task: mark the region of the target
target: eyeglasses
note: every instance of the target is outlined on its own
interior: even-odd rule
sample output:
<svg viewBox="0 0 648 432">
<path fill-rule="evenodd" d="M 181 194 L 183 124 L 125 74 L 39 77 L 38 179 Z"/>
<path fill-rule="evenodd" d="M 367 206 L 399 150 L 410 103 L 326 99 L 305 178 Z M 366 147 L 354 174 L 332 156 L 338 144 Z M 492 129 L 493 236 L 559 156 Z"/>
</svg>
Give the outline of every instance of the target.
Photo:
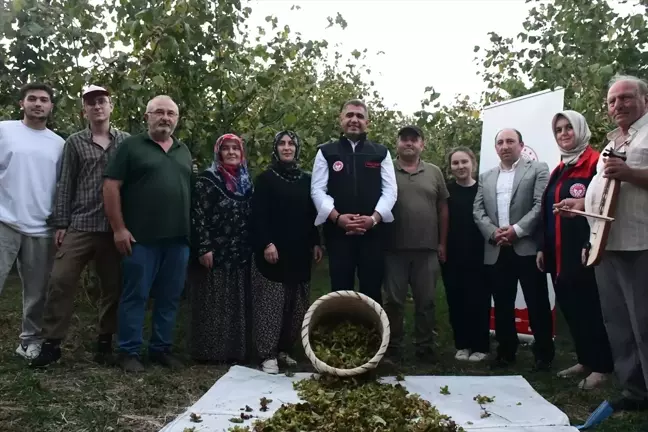
<svg viewBox="0 0 648 432">
<path fill-rule="evenodd" d="M 147 112 L 147 114 L 151 114 L 156 116 L 159 117 L 166 115 L 169 117 L 173 118 L 178 116 L 178 113 L 177 113 L 173 111 L 155 110 L 157 111 Z"/>
<path fill-rule="evenodd" d="M 84 103 L 88 106 L 92 107 L 97 106 L 104 106 L 108 104 L 109 100 L 106 98 L 97 98 L 99 99 L 91 100 L 85 100 Z"/>
</svg>

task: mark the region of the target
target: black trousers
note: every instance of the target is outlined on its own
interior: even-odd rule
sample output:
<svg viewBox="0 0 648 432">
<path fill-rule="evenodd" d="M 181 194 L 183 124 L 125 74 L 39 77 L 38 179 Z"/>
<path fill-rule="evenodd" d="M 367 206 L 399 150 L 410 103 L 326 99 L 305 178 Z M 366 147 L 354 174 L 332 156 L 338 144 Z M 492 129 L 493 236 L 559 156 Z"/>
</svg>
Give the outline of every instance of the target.
<svg viewBox="0 0 648 432">
<path fill-rule="evenodd" d="M 515 303 L 518 279 L 521 285 L 528 311 L 530 324 L 535 339 L 533 350 L 536 359 L 549 362 L 553 361 L 555 354 L 555 348 L 552 337 L 553 331 L 553 326 L 546 275 L 537 269 L 535 255 L 529 256 L 518 256 L 512 247 L 501 247 L 497 262 L 493 265 L 486 265 L 487 278 L 494 301 L 495 315 L 496 339 L 498 343 L 497 352 L 497 357 L 509 361 L 514 361 L 519 343 L 515 323 Z"/>
<path fill-rule="evenodd" d="M 327 234 L 325 239 L 329 258 L 329 272 L 332 291 L 349 290 L 354 290 L 356 271 L 359 282 L 359 291 L 382 305 L 382 286 L 384 275 L 384 249 L 381 232 L 376 230 L 367 231 L 364 235 L 346 235 L 341 231 Z"/>
<path fill-rule="evenodd" d="M 453 330 L 455 346 L 457 350 L 467 349 L 473 352 L 489 353 L 490 349 L 489 325 L 490 319 L 491 294 L 484 279 L 484 265 L 480 263 L 469 265 L 464 262 L 460 261 L 456 263 L 449 263 L 442 265 L 442 274 L 449 311 L 450 324 Z"/>
<path fill-rule="evenodd" d="M 552 274 L 557 302 L 564 316 L 572 336 L 577 356 L 578 362 L 594 372 L 605 373 L 613 373 L 614 365 L 608 335 L 604 324 L 598 290 L 594 270 L 589 268 L 583 268 L 566 273 L 562 273 L 556 278 L 556 274 Z"/>
</svg>

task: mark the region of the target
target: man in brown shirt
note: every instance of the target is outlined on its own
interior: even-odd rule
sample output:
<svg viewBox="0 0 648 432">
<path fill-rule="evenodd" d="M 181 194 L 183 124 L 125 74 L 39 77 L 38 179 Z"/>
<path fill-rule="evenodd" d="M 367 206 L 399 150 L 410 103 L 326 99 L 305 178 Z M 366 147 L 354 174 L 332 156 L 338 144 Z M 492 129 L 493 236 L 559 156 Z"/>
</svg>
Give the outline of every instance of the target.
<svg viewBox="0 0 648 432">
<path fill-rule="evenodd" d="M 393 210 L 394 220 L 390 227 L 388 246 L 385 261 L 385 299 L 384 306 L 391 325 L 391 337 L 388 355 L 398 361 L 402 350 L 403 328 L 403 313 L 409 284 L 412 288 L 415 310 L 415 327 L 414 331 L 416 354 L 421 359 L 429 359 L 433 354 L 433 333 L 435 320 L 434 311 L 434 300 L 437 276 L 440 270 L 439 261 L 444 262 L 448 227 L 448 212 L 447 201 L 449 194 L 444 178 L 439 168 L 420 159 L 420 155 L 424 147 L 424 135 L 420 128 L 413 126 L 406 126 L 399 131 L 397 147 L 397 158 L 394 163 L 398 190 L 398 198 Z"/>
<path fill-rule="evenodd" d="M 82 95 L 84 113 L 89 122 L 89 127 L 70 136 L 65 143 L 61 175 L 57 190 L 54 210 L 49 223 L 56 228 L 55 243 L 58 248 L 51 273 L 44 315 L 43 334 L 44 342 L 39 356 L 30 363 L 30 367 L 45 367 L 59 360 L 61 355 L 60 344 L 67 332 L 73 312 L 74 300 L 81 272 L 93 258 L 101 285 L 96 362 L 109 364 L 112 360 L 112 339 L 117 327 L 117 310 L 121 288 L 120 257 L 113 242 L 113 235 L 104 212 L 102 195 L 103 173 L 110 156 L 129 134 L 113 128 L 110 124 L 110 117 L 113 107 L 109 92 L 102 87 L 89 86 Z"/>
</svg>

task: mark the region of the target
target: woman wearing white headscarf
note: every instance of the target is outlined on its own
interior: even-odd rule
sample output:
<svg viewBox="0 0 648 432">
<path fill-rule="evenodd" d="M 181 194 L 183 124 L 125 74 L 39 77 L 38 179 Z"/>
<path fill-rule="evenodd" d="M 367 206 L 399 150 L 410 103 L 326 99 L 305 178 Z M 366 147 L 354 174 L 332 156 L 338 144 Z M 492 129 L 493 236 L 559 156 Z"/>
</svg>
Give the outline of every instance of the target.
<svg viewBox="0 0 648 432">
<path fill-rule="evenodd" d="M 592 389 L 604 382 L 608 374 L 613 371 L 613 362 L 606 330 L 603 321 L 597 286 L 593 269 L 584 267 L 581 260 L 582 247 L 589 240 L 589 225 L 584 217 L 567 217 L 568 213 L 558 213 L 555 209 L 566 206 L 574 208 L 574 201 L 584 199 L 587 188 L 596 171 L 599 153 L 589 145 L 591 134 L 586 119 L 576 111 L 566 110 L 555 115 L 552 122 L 553 132 L 561 154 L 561 161 L 551 174 L 542 202 L 542 221 L 538 234 L 537 266 L 540 270 L 551 274 L 557 301 L 567 322 L 574 341 L 578 364 L 558 373 L 561 378 L 588 374 L 579 384 L 580 389 Z"/>
</svg>

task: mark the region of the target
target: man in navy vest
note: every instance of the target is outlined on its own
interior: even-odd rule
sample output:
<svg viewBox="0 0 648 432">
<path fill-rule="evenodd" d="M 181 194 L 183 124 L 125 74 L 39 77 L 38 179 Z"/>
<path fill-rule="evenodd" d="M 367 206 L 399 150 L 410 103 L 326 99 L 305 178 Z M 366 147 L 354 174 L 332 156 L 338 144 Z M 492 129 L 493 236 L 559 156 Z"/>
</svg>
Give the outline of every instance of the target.
<svg viewBox="0 0 648 432">
<path fill-rule="evenodd" d="M 383 255 L 384 249 L 381 223 L 393 222 L 392 209 L 397 199 L 397 188 L 392 158 L 387 147 L 367 140 L 368 108 L 362 100 L 350 100 L 343 105 L 340 117 L 340 122 L 343 133 L 339 140 L 321 145 L 316 156 L 312 173 L 311 194 L 317 213 L 315 225 L 324 224 L 323 230 L 329 257 L 329 271 L 332 290 L 353 290 L 356 272 L 359 280 L 359 290 L 382 305 L 381 289 L 384 271 Z"/>
</svg>

